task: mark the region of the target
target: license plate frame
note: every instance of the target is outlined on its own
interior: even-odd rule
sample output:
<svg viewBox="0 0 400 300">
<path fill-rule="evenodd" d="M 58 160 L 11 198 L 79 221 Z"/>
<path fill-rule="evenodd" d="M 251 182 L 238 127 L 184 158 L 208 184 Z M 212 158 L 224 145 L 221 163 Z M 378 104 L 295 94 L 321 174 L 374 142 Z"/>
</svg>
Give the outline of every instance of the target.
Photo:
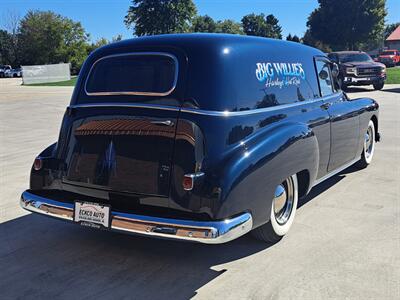
<svg viewBox="0 0 400 300">
<path fill-rule="evenodd" d="M 111 207 L 108 205 L 99 203 L 91 202 L 76 200 L 74 203 L 74 212 L 73 221 L 83 226 L 92 227 L 100 229 L 100 228 L 109 229 L 111 222 Z"/>
</svg>

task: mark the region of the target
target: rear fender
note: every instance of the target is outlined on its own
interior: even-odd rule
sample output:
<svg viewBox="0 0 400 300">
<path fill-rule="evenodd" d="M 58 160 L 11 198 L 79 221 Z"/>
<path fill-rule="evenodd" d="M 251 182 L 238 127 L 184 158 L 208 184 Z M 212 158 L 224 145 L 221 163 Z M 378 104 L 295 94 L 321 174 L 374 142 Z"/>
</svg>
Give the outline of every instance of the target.
<svg viewBox="0 0 400 300">
<path fill-rule="evenodd" d="M 217 218 L 225 218 L 230 215 L 234 215 L 248 210 L 253 214 L 254 226 L 261 225 L 269 220 L 271 206 L 276 186 L 289 176 L 306 169 L 309 173 L 310 182 L 314 181 L 318 170 L 319 160 L 319 150 L 317 140 L 311 128 L 304 124 L 298 123 L 287 123 L 269 130 L 245 143 L 225 165 L 222 170 L 221 179 L 221 195 L 218 210 L 216 214 Z"/>
<path fill-rule="evenodd" d="M 30 189 L 36 190 L 41 189 L 48 183 L 48 178 L 50 174 L 50 170 L 59 167 L 54 157 L 57 147 L 57 143 L 53 143 L 41 152 L 37 157 L 40 157 L 43 161 L 43 167 L 39 170 L 35 170 L 32 165 L 31 169 L 30 178 Z"/>
</svg>

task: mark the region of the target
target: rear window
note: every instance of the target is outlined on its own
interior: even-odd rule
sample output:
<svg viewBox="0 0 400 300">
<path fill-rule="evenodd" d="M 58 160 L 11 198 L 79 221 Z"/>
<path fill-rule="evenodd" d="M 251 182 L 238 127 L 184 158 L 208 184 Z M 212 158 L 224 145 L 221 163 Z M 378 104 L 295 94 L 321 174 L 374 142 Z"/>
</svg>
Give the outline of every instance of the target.
<svg viewBox="0 0 400 300">
<path fill-rule="evenodd" d="M 135 53 L 133 54 L 123 54 L 108 56 L 102 58 L 95 62 L 90 71 L 85 86 L 86 95 L 139 95 L 162 96 L 170 94 L 176 86 L 178 67 L 177 59 L 172 55 L 164 53 Z"/>
</svg>

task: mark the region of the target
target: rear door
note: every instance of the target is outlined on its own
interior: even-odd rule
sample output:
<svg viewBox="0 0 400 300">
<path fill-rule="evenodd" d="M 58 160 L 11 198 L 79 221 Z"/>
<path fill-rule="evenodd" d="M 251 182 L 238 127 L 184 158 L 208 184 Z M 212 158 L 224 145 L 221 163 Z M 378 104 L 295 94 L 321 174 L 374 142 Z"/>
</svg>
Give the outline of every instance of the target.
<svg viewBox="0 0 400 300">
<path fill-rule="evenodd" d="M 179 97 L 176 90 L 178 77 L 178 61 L 176 57 L 167 53 L 141 52 L 135 53 L 112 55 L 101 58 L 94 63 L 82 88 L 84 95 L 81 102 L 71 106 L 71 116 L 68 120 L 68 134 L 64 157 L 67 167 L 62 182 L 76 185 L 122 192 L 129 192 L 150 195 L 168 196 L 176 127 L 179 110 Z"/>
</svg>

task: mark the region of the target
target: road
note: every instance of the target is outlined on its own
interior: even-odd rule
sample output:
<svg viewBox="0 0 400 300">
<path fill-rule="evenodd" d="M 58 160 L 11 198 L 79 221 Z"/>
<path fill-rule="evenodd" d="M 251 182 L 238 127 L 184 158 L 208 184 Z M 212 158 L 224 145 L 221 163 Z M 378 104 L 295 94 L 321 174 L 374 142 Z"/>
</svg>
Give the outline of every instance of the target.
<svg viewBox="0 0 400 300">
<path fill-rule="evenodd" d="M 67 87 L 23 87 L 0 80 L 0 262 L 0 293 L 2 299 L 67 299 L 99 298 L 104 299 L 186 299 L 194 296 L 200 299 L 328 299 L 400 299 L 400 116 L 400 85 L 389 85 L 379 92 L 361 88 L 351 89 L 350 97 L 371 97 L 378 100 L 381 108 L 380 125 L 383 141 L 377 145 L 372 166 L 360 171 L 350 168 L 315 188 L 307 198 L 301 202 L 291 232 L 276 245 L 267 245 L 246 236 L 227 244 L 210 246 L 151 239 L 101 231 L 92 230 L 25 212 L 18 205 L 19 195 L 28 185 L 29 170 L 34 157 L 47 145 L 56 140 L 63 113 L 73 90 Z"/>
</svg>

